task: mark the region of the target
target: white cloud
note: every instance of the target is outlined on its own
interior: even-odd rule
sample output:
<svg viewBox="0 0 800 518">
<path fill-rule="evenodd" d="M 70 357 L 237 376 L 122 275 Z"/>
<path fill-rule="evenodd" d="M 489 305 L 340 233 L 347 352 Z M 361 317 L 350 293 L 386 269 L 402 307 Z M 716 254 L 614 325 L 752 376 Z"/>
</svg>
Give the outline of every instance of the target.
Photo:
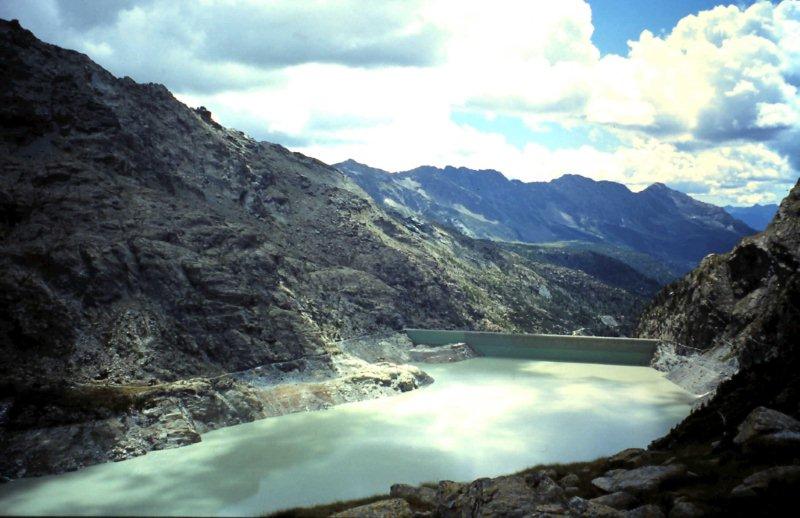
<svg viewBox="0 0 800 518">
<path fill-rule="evenodd" d="M 596 72 L 601 87 L 593 90 L 587 113 L 589 120 L 633 126 L 656 135 L 680 135 L 688 132 L 695 139 L 713 142 L 727 142 L 739 140 L 766 141 L 797 122 L 800 111 L 796 89 L 790 74 L 797 70 L 796 36 L 790 31 L 800 20 L 796 2 L 785 2 L 777 6 L 765 3 L 758 3 L 743 11 L 734 6 L 720 7 L 683 18 L 666 38 L 658 38 L 645 31 L 637 41 L 632 42 L 628 57 L 607 56 L 599 62 Z M 784 39 L 791 40 L 784 46 Z"/>
<path fill-rule="evenodd" d="M 601 55 L 592 43 L 592 11 L 584 0 L 537 1 L 507 0 L 492 2 L 452 0 L 364 3 L 353 0 L 315 1 L 180 0 L 120 0 L 95 4 L 54 0 L 44 0 L 0 5 L 0 16 L 16 17 L 46 40 L 84 51 L 118 75 L 132 75 L 136 80 L 164 82 L 189 104 L 209 106 L 218 120 L 262 138 L 272 139 L 332 163 L 350 157 L 393 171 L 425 164 L 497 169 L 522 180 L 546 180 L 567 172 L 624 182 L 634 189 L 658 181 L 692 190 L 697 196 L 720 203 L 774 200 L 797 175 L 800 159 L 800 1 L 760 2 L 747 9 L 720 7 L 686 17 L 661 37 L 646 31 L 630 45 L 628 56 Z M 598 148 L 592 141 L 554 150 L 532 141 L 520 149 L 499 133 L 453 122 L 452 113 L 466 108 L 491 119 L 500 113 L 517 117 L 535 129 L 555 123 L 568 127 L 602 127 L 620 141 L 614 149 Z"/>
</svg>

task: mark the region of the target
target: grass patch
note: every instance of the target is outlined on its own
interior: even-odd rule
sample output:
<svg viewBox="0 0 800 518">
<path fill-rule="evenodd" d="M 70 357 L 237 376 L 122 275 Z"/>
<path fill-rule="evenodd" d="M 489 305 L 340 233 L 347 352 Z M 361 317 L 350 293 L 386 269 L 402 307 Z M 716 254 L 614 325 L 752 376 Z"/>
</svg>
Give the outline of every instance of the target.
<svg viewBox="0 0 800 518">
<path fill-rule="evenodd" d="M 369 504 L 390 498 L 388 494 L 376 495 L 360 499 L 341 501 L 310 507 L 301 507 L 278 511 L 272 514 L 264 515 L 269 518 L 325 518 L 331 515 L 351 508 Z"/>
</svg>

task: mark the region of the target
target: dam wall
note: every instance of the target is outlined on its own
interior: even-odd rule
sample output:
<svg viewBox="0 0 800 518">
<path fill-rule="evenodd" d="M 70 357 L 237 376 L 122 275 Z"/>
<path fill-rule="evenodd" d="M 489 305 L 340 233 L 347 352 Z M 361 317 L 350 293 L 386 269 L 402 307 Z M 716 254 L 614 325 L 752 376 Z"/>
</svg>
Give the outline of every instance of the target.
<svg viewBox="0 0 800 518">
<path fill-rule="evenodd" d="M 461 342 L 465 343 L 484 356 L 508 358 L 623 365 L 649 366 L 659 341 L 652 339 L 538 334 L 522 334 L 470 331 L 421 329 L 405 329 L 404 331 L 412 342 L 416 345 L 438 346 Z"/>
</svg>

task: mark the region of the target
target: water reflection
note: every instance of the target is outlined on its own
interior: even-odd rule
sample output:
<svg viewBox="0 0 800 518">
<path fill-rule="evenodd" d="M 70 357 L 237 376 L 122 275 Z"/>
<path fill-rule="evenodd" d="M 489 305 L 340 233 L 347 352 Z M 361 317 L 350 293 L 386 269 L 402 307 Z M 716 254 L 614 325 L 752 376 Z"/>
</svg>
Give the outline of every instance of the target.
<svg viewBox="0 0 800 518">
<path fill-rule="evenodd" d="M 363 496 L 386 491 L 392 482 L 418 483 L 438 479 L 465 480 L 515 471 L 536 463 L 586 460 L 632 446 L 644 446 L 687 414 L 693 397 L 666 380 L 658 373 L 648 368 L 481 358 L 451 365 L 423 366 L 438 381 L 427 388 L 396 397 L 339 406 L 326 411 L 291 415 L 236 426 L 205 434 L 201 443 L 180 449 L 157 452 L 124 462 L 104 464 L 64 475 L 19 481 L 0 486 L 0 511 L 11 514 L 257 514 L 281 508 Z"/>
</svg>

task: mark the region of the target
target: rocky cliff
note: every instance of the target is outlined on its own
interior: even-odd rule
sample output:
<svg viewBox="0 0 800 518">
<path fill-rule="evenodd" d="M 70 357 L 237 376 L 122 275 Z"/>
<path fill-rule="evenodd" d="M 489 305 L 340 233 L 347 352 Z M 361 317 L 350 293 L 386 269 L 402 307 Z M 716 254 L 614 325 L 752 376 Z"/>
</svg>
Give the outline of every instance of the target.
<svg viewBox="0 0 800 518">
<path fill-rule="evenodd" d="M 685 374 L 691 374 L 697 364 L 712 359 L 725 359 L 737 367 L 723 377 L 731 379 L 720 385 L 716 395 L 708 404 L 690 416 L 666 441 L 696 439 L 722 433 L 729 438 L 734 434 L 733 426 L 758 405 L 776 408 L 795 416 L 800 415 L 800 382 L 797 344 L 800 333 L 800 181 L 781 204 L 776 216 L 763 233 L 743 239 L 730 253 L 708 256 L 697 269 L 680 281 L 664 289 L 644 312 L 638 328 L 640 336 L 663 338 L 681 352 Z"/>
<path fill-rule="evenodd" d="M 596 333 L 615 334 L 632 329 L 633 317 L 644 301 L 641 290 L 616 288 L 578 269 L 540 262 L 420 220 L 386 214 L 347 176 L 321 162 L 220 126 L 205 108 L 192 109 L 177 101 L 163 86 L 116 78 L 81 54 L 43 43 L 15 22 L 0 22 L 0 320 L 0 472 L 8 477 L 43 474 L 197 441 L 203 431 L 238 422 L 414 388 L 430 381 L 419 369 L 387 364 L 367 364 L 342 352 L 335 341 L 409 326 L 562 332 L 583 328 Z"/>
<path fill-rule="evenodd" d="M 698 268 L 684 278 L 661 291 L 644 313 L 638 327 L 639 336 L 660 338 L 666 342 L 667 356 L 672 352 L 679 353 L 667 370 L 677 367 L 675 375 L 679 381 L 711 373 L 707 389 L 711 390 L 722 379 L 729 377 L 740 367 L 745 368 L 793 355 L 797 321 L 793 317 L 798 307 L 798 270 L 800 263 L 800 189 L 796 186 L 782 203 L 776 216 L 764 232 L 744 239 L 729 253 L 707 256 Z M 720 371 L 721 377 L 713 376 L 714 369 Z"/>
</svg>

